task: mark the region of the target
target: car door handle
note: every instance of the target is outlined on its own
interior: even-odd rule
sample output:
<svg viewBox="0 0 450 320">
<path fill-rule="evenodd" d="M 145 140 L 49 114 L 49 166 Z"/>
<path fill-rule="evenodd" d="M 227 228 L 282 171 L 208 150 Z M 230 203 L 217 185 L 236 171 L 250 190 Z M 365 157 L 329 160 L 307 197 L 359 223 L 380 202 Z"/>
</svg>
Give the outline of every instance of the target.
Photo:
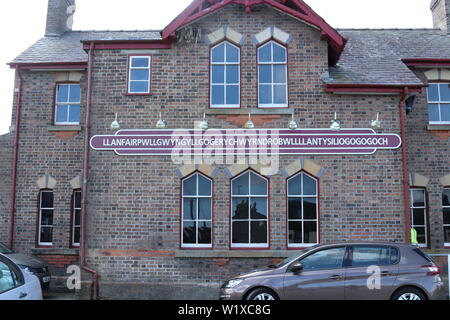
<svg viewBox="0 0 450 320">
<path fill-rule="evenodd" d="M 23 298 L 27 297 L 28 294 L 26 293 L 22 293 L 24 292 L 20 293 L 19 299 L 23 299 Z"/>
<path fill-rule="evenodd" d="M 341 275 L 333 275 L 329 277 L 329 279 L 334 280 L 342 280 L 343 278 L 343 276 Z"/>
<path fill-rule="evenodd" d="M 394 274 L 389 271 L 382 271 L 381 274 L 381 276 L 391 276 Z"/>
</svg>

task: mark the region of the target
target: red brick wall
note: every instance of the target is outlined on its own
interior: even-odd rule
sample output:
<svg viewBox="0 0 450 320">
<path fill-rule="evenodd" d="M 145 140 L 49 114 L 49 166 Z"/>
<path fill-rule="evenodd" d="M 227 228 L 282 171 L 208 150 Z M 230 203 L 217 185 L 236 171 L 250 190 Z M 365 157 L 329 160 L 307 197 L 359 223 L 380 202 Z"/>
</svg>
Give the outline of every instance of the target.
<svg viewBox="0 0 450 320">
<path fill-rule="evenodd" d="M 8 245 L 9 239 L 9 217 L 10 209 L 11 191 L 12 169 L 12 155 L 13 135 L 14 134 L 11 133 L 0 136 L 0 242 Z"/>
</svg>

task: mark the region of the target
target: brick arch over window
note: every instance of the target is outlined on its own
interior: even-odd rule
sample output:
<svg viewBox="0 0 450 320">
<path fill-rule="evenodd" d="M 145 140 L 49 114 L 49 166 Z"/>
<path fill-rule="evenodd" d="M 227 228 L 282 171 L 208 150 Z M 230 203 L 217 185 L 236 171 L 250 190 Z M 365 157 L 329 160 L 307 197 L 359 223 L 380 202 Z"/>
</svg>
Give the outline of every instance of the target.
<svg viewBox="0 0 450 320">
<path fill-rule="evenodd" d="M 224 26 L 205 36 L 205 41 L 211 46 L 213 46 L 223 41 L 227 40 L 235 44 L 236 45 L 241 45 L 245 42 L 246 36 L 243 35 L 227 26 Z"/>
<path fill-rule="evenodd" d="M 47 173 L 45 175 L 40 177 L 36 182 L 40 190 L 50 190 L 54 189 L 57 183 L 57 180 L 55 179 Z"/>
<path fill-rule="evenodd" d="M 213 179 L 218 175 L 219 169 L 215 168 L 210 165 L 206 164 L 188 164 L 176 169 L 176 173 L 179 178 L 183 179 L 187 177 L 193 173 L 197 171 L 210 178 Z"/>
<path fill-rule="evenodd" d="M 274 39 L 283 44 L 286 46 L 291 42 L 292 38 L 292 36 L 286 32 L 274 26 L 267 28 L 259 33 L 255 35 L 254 34 L 253 40 L 256 45 L 259 46 L 268 41 Z"/>
<path fill-rule="evenodd" d="M 411 172 L 409 175 L 409 183 L 410 187 L 416 187 L 427 188 L 428 182 L 429 182 L 429 178 L 426 177 L 419 174 L 415 172 Z"/>
<path fill-rule="evenodd" d="M 325 173 L 325 169 L 311 160 L 305 159 L 301 157 L 297 160 L 291 163 L 285 167 L 281 168 L 281 173 L 282 173 L 284 177 L 288 178 L 292 176 L 301 171 L 304 171 L 310 175 L 314 176 L 315 178 L 320 179 L 323 175 Z"/>
</svg>

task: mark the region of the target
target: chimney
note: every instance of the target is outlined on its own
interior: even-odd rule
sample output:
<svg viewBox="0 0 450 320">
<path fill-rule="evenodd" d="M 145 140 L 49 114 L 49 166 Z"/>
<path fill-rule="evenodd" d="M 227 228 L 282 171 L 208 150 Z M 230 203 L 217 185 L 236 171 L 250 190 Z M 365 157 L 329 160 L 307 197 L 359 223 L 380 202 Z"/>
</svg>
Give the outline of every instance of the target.
<svg viewBox="0 0 450 320">
<path fill-rule="evenodd" d="M 68 31 L 72 30 L 73 18 L 75 11 L 75 0 L 48 0 L 48 7 L 46 29 L 45 36 L 59 36 Z"/>
<path fill-rule="evenodd" d="M 450 30 L 450 0 L 432 0 L 431 3 L 430 8 L 432 12 L 433 20 L 433 27 L 437 29 L 440 29 L 449 34 Z"/>
</svg>

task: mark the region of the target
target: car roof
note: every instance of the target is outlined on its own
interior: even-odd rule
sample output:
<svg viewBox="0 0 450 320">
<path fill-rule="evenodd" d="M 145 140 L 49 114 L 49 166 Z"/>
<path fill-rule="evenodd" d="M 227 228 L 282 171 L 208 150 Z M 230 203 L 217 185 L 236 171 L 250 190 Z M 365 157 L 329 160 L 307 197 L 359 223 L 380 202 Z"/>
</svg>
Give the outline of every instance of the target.
<svg viewBox="0 0 450 320">
<path fill-rule="evenodd" d="M 317 247 L 335 246 L 360 245 L 374 245 L 389 246 L 406 247 L 411 248 L 415 248 L 415 246 L 410 244 L 401 243 L 393 242 L 378 242 L 364 241 L 362 242 L 341 242 L 333 243 L 321 244 Z"/>
</svg>

